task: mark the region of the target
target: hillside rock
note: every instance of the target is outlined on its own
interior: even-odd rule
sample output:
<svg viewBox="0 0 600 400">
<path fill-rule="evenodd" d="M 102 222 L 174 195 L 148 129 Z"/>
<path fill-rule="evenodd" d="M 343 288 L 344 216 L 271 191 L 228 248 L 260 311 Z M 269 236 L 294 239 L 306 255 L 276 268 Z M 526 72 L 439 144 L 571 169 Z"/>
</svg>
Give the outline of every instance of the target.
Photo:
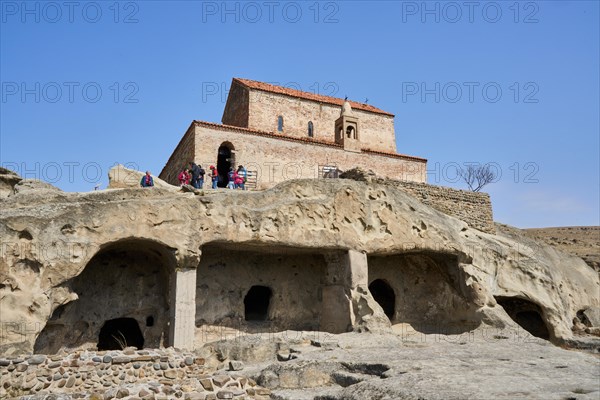
<svg viewBox="0 0 600 400">
<path fill-rule="evenodd" d="M 508 227 L 493 235 L 470 228 L 467 224 L 424 205 L 400 189 L 381 182 L 362 182 L 344 179 L 318 180 L 290 180 L 264 192 L 212 191 L 203 196 L 180 192 L 178 188 L 160 182 L 152 189 L 138 188 L 141 173 L 134 178 L 123 167 L 112 172 L 111 188 L 121 184 L 131 187 L 84 193 L 67 193 L 54 190 L 24 190 L 0 200 L 0 235 L 3 239 L 3 250 L 0 256 L 0 323 L 11 327 L 0 332 L 0 354 L 31 353 L 36 345 L 60 351 L 60 341 L 67 339 L 93 347 L 103 323 L 102 314 L 122 306 L 122 314 L 145 320 L 149 310 L 125 299 L 134 289 L 146 296 L 146 304 L 164 304 L 157 312 L 156 320 L 168 321 L 168 276 L 150 275 L 147 281 L 140 280 L 147 269 L 142 262 L 135 273 L 115 265 L 116 274 L 103 272 L 107 254 L 114 260 L 127 260 L 127 254 L 140 254 L 137 260 L 166 264 L 170 271 L 198 267 L 200 260 L 210 253 L 218 261 L 219 253 L 236 251 L 259 264 L 271 254 L 313 257 L 351 250 L 367 256 L 370 272 L 399 271 L 389 278 L 398 280 L 406 294 L 400 300 L 404 308 L 392 316 L 393 323 L 408 323 L 424 333 L 461 333 L 484 327 L 505 328 L 518 327 L 515 320 L 557 344 L 574 338 L 573 321 L 579 311 L 600 306 L 598 275 L 580 259 L 530 239 Z M 352 305 L 355 330 L 382 332 L 390 329 L 382 308 L 366 287 L 359 287 L 342 293 Z M 223 288 L 216 304 L 207 303 L 208 310 L 244 303 L 238 292 Z M 216 261 L 206 269 L 208 284 L 218 278 L 227 283 L 244 282 L 244 275 L 219 276 L 221 265 Z M 66 306 L 77 303 L 84 296 L 93 296 L 85 315 L 99 320 L 82 321 Z M 144 332 L 153 332 L 155 347 L 164 344 L 162 327 L 148 322 Z M 296 286 L 307 266 L 301 268 L 298 277 L 282 275 L 290 288 Z M 293 297 L 288 304 L 302 310 L 315 305 L 297 305 Z M 281 318 L 292 317 L 290 309 L 277 310 Z M 196 329 L 201 330 L 209 322 L 196 320 Z M 198 281 L 199 300 L 207 289 Z M 145 289 L 148 283 L 165 289 Z M 233 327 L 234 320 L 217 322 Z M 92 273 L 86 266 L 93 264 L 98 268 Z M 90 281 L 76 280 L 79 276 L 90 277 Z"/>
<path fill-rule="evenodd" d="M 23 179 L 19 175 L 12 171 L 5 168 L 0 167 L 0 198 L 5 198 L 13 194 L 15 185 Z"/>
</svg>

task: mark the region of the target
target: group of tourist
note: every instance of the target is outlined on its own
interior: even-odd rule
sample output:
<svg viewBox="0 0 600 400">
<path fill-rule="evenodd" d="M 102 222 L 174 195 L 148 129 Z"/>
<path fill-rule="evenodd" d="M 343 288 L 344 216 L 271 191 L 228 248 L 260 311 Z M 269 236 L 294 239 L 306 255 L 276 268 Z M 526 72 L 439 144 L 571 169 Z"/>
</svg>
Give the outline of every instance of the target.
<svg viewBox="0 0 600 400">
<path fill-rule="evenodd" d="M 189 162 L 189 166 L 183 169 L 178 176 L 180 186 L 191 184 L 195 188 L 202 189 L 205 181 L 205 177 L 206 173 L 202 166 L 198 165 L 193 162 Z M 228 173 L 228 181 L 227 188 L 232 189 L 238 189 L 245 190 L 245 185 L 247 178 L 247 171 L 241 164 L 236 171 L 233 166 Z M 211 185 L 212 189 L 217 189 L 218 185 L 222 179 L 214 165 L 211 164 L 209 177 L 211 181 Z"/>
<path fill-rule="evenodd" d="M 191 184 L 194 188 L 201 189 L 203 188 L 206 173 L 202 166 L 190 161 L 188 165 L 190 167 L 186 167 L 179 173 L 178 178 L 180 186 L 189 185 Z M 232 166 L 228 173 L 228 179 L 227 188 L 232 189 L 237 189 L 246 190 L 245 184 L 247 180 L 247 171 L 241 164 L 236 171 Z M 209 178 L 211 179 L 212 189 L 217 189 L 219 183 L 221 179 L 216 168 L 212 164 L 209 168 L 210 172 Z M 153 187 L 154 185 L 153 179 L 149 171 L 146 171 L 146 173 L 139 183 L 143 187 Z"/>
</svg>

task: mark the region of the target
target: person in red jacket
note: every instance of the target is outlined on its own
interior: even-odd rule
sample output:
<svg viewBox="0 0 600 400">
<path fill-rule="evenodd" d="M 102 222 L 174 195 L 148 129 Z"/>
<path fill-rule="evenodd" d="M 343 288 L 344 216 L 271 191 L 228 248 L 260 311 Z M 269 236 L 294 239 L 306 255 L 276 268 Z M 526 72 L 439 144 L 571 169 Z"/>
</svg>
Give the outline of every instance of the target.
<svg viewBox="0 0 600 400">
<path fill-rule="evenodd" d="M 212 165 L 209 168 L 211 171 L 212 189 L 217 189 L 217 186 L 220 178 L 219 177 L 217 169 Z"/>
<path fill-rule="evenodd" d="M 178 179 L 180 183 L 180 186 L 188 185 L 190 182 L 190 176 L 188 168 L 184 168 L 180 173 L 178 176 Z"/>
<path fill-rule="evenodd" d="M 234 179 L 235 189 L 244 189 L 244 178 L 243 176 L 239 174 L 239 171 L 235 171 L 233 177 L 234 175 Z"/>
</svg>

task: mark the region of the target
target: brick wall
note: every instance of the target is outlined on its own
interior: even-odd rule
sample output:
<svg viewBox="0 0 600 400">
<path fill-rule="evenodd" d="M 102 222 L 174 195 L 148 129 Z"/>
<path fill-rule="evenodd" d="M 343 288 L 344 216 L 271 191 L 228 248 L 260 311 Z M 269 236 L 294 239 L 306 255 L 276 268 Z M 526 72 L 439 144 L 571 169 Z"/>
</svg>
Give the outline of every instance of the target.
<svg viewBox="0 0 600 400">
<path fill-rule="evenodd" d="M 242 127 L 248 127 L 249 109 L 249 90 L 235 83 L 231 88 L 223 114 L 222 119 L 222 123 L 226 125 L 230 125 Z"/>
<path fill-rule="evenodd" d="M 334 128 L 335 122 L 340 117 L 341 107 L 329 104 L 306 100 L 278 94 L 251 89 L 249 95 L 249 105 L 248 128 L 269 132 L 277 133 L 277 119 L 280 114 L 284 119 L 284 131 L 279 133 L 289 136 L 304 138 L 308 137 L 308 122 L 312 120 L 314 127 L 314 139 L 335 143 L 335 132 Z M 354 109 L 354 114 L 359 120 L 359 137 L 363 148 L 385 152 L 396 152 L 394 121 L 393 117 Z M 229 100 L 234 100 L 230 94 Z M 243 100 L 235 100 L 239 102 Z"/>
<path fill-rule="evenodd" d="M 190 160 L 194 160 L 195 144 L 194 132 L 195 126 L 193 122 L 182 138 L 161 172 L 159 178 L 173 185 L 179 185 L 178 176 L 182 169 Z"/>
<path fill-rule="evenodd" d="M 434 208 L 439 211 L 465 221 L 471 227 L 489 233 L 495 233 L 491 200 L 489 194 L 485 193 L 460 190 L 439 186 L 430 185 L 425 183 L 398 181 L 393 183 L 414 196 L 421 202 Z"/>
<path fill-rule="evenodd" d="M 330 165 L 343 170 L 359 167 L 375 171 L 377 175 L 389 178 L 423 182 L 426 180 L 426 161 L 409 157 L 392 157 L 370 153 L 358 153 L 348 152 L 339 147 L 266 136 L 249 133 L 241 129 L 208 126 L 199 122 L 195 129 L 195 161 L 205 166 L 217 163 L 217 150 L 224 141 L 233 144 L 236 164 L 258 172 L 258 189 L 265 189 L 285 180 L 300 178 L 319 178 L 319 166 Z"/>
</svg>

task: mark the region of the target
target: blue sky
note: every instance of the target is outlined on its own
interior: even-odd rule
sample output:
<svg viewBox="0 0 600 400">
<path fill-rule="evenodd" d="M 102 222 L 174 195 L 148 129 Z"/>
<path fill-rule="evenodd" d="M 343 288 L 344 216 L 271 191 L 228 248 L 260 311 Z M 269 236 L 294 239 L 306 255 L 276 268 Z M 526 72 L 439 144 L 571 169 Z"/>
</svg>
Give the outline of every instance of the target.
<svg viewBox="0 0 600 400">
<path fill-rule="evenodd" d="M 429 183 L 465 189 L 465 185 L 456 179 L 456 167 L 470 162 L 489 163 L 502 175 L 485 189 L 492 196 L 495 220 L 520 227 L 599 225 L 600 90 L 599 3 L 595 1 L 452 2 L 370 1 L 296 1 L 235 2 L 207 1 L 41 2 L 1 1 L 1 60 L 0 163 L 27 177 L 46 180 L 67 191 L 90 191 L 98 184 L 106 188 L 108 169 L 119 162 L 158 174 L 193 118 L 219 123 L 232 77 L 242 77 L 365 102 L 394 113 L 398 152 L 428 158 Z"/>
</svg>

